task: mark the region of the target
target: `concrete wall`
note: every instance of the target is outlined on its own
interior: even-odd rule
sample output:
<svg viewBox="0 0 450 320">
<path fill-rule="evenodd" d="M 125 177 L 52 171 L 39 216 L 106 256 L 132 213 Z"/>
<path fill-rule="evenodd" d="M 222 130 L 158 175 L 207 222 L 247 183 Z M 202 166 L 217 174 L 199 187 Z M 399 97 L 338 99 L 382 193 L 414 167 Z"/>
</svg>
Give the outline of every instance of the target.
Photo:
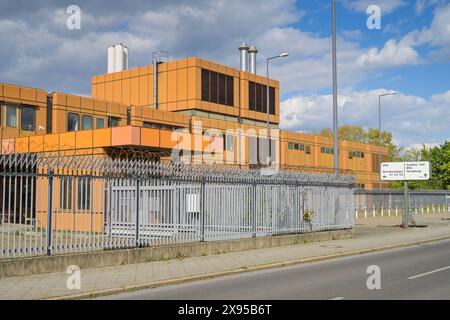
<svg viewBox="0 0 450 320">
<path fill-rule="evenodd" d="M 76 265 L 82 269 L 140 263 L 162 260 L 174 259 L 178 257 L 191 257 L 209 255 L 271 247 L 302 244 L 315 241 L 323 241 L 353 238 L 355 234 L 354 229 L 349 229 L 290 235 L 286 235 L 258 238 L 236 240 L 192 243 L 153 247 L 90 252 L 62 255 L 32 257 L 8 259 L 0 260 L 0 278 L 57 272 L 65 272 L 67 267 L 71 265 Z"/>
</svg>

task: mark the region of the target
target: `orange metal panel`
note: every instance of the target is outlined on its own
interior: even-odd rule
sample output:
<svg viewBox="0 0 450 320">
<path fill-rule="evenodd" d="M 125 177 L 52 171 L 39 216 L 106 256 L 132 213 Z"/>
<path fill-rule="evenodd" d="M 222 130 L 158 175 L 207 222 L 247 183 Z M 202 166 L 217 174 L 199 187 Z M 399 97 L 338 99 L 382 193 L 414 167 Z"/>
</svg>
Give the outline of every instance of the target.
<svg viewBox="0 0 450 320">
<path fill-rule="evenodd" d="M 139 90 L 140 96 L 139 105 L 143 106 L 147 106 L 150 104 L 149 101 L 149 77 L 148 75 L 146 76 L 140 76 L 139 79 Z"/>
<path fill-rule="evenodd" d="M 141 144 L 140 133 L 140 128 L 138 127 L 129 126 L 126 126 L 122 127 L 116 127 L 111 129 L 111 146 L 133 145 L 138 146 Z"/>
<path fill-rule="evenodd" d="M 60 142 L 61 150 L 75 149 L 76 145 L 76 140 L 75 142 L 76 137 L 75 132 L 67 132 L 65 133 L 61 133 L 60 136 Z"/>
<path fill-rule="evenodd" d="M 157 129 L 145 128 L 141 128 L 141 145 L 143 146 L 156 147 L 160 147 L 160 131 Z"/>
<path fill-rule="evenodd" d="M 196 68 L 189 68 L 187 69 L 188 75 L 188 89 L 187 96 L 188 94 L 188 99 L 197 99 L 196 92 L 196 78 L 197 74 L 196 72 Z"/>
<path fill-rule="evenodd" d="M 31 88 L 24 87 L 20 87 L 20 97 L 22 100 L 35 101 L 36 101 L 36 90 Z"/>
<path fill-rule="evenodd" d="M 81 149 L 92 148 L 93 146 L 93 130 L 82 130 L 84 131 L 80 131 L 76 132 L 76 136 L 75 140 L 77 149 Z"/>
<path fill-rule="evenodd" d="M 122 101 L 122 81 L 120 80 L 116 80 L 114 81 L 113 90 L 113 101 L 121 103 Z"/>
<path fill-rule="evenodd" d="M 166 72 L 162 72 L 158 74 L 158 104 L 162 104 L 167 102 L 167 96 L 168 92 L 167 91 L 168 73 Z"/>
<path fill-rule="evenodd" d="M 20 99 L 20 87 L 8 84 L 4 84 L 4 86 L 3 93 L 5 97 L 7 97 L 16 99 Z"/>
<path fill-rule="evenodd" d="M 168 73 L 167 86 L 167 101 L 170 102 L 174 102 L 178 100 L 177 93 L 178 82 L 177 81 L 177 71 L 175 68 L 174 70 L 170 70 Z"/>
<path fill-rule="evenodd" d="M 122 103 L 129 105 L 131 104 L 131 82 L 130 78 L 127 78 L 122 81 Z"/>
<path fill-rule="evenodd" d="M 93 146 L 96 147 L 109 147 L 111 144 L 111 129 L 109 128 L 106 128 L 102 129 L 97 129 L 94 131 L 93 138 Z"/>
<path fill-rule="evenodd" d="M 113 82 L 111 81 L 109 81 L 105 83 L 105 100 L 110 101 L 114 100 L 113 99 Z"/>
<path fill-rule="evenodd" d="M 60 150 L 60 140 L 59 142 L 60 135 L 58 134 L 48 134 L 43 136 L 44 138 L 44 147 L 46 151 L 56 151 Z"/>
<path fill-rule="evenodd" d="M 188 74 L 187 69 L 178 69 L 177 80 L 177 99 L 178 101 L 187 100 L 188 94 L 187 95 L 188 90 L 187 77 Z M 169 84 L 169 91 L 174 89 L 172 89 Z"/>
<path fill-rule="evenodd" d="M 44 141 L 43 136 L 31 136 L 33 137 L 29 137 L 29 152 L 42 152 L 45 150 L 44 145 Z"/>
<path fill-rule="evenodd" d="M 139 102 L 140 97 L 139 92 L 139 77 L 132 77 L 130 81 L 130 91 L 131 89 L 130 98 L 130 104 L 133 105 L 140 105 L 140 100 Z"/>
</svg>

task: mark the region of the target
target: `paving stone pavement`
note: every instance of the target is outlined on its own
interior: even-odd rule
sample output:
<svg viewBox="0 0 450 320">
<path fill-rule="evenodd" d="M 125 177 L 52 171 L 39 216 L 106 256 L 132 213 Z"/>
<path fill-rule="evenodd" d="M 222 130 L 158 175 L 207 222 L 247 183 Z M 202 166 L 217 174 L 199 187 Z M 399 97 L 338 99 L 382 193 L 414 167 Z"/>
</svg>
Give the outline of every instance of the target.
<svg viewBox="0 0 450 320">
<path fill-rule="evenodd" d="M 429 214 L 416 216 L 417 223 L 426 223 L 430 226 L 426 228 L 411 228 L 407 230 L 396 227 L 401 221 L 401 217 L 381 217 L 360 219 L 356 221 L 357 238 L 353 239 L 318 242 L 299 245 L 267 248 L 209 256 L 205 256 L 111 267 L 81 270 L 81 290 L 69 290 L 66 286 L 66 282 L 69 275 L 63 272 L 0 279 L 0 299 L 40 299 L 64 296 L 138 285 L 172 279 L 240 269 L 261 265 L 349 252 L 398 244 L 402 244 L 450 235 L 450 220 L 450 214 Z"/>
</svg>

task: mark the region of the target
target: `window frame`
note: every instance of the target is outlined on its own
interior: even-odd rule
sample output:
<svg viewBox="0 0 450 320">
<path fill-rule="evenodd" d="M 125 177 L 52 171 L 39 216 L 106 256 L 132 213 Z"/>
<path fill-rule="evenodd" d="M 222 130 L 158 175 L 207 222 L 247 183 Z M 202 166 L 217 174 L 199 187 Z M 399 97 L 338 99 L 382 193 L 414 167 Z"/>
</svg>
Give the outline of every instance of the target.
<svg viewBox="0 0 450 320">
<path fill-rule="evenodd" d="M 84 115 L 84 113 L 81 117 L 81 130 L 91 130 L 95 129 L 93 127 L 94 125 L 93 120 L 93 116 L 91 115 Z M 85 125 L 85 118 L 89 118 L 91 122 L 91 124 L 90 128 L 86 128 L 84 127 Z"/>
<path fill-rule="evenodd" d="M 96 121 L 95 125 L 96 129 L 101 129 L 105 128 L 105 119 L 103 118 L 98 117 L 97 119 L 96 117 Z M 103 123 L 103 124 L 100 128 L 98 125 L 100 119 Z"/>
<path fill-rule="evenodd" d="M 117 117 L 111 116 L 109 116 L 108 119 L 108 127 L 110 128 L 119 127 L 120 125 L 120 121 L 121 119 Z M 113 121 L 117 121 L 117 125 L 114 125 L 113 127 L 112 123 Z"/>
<path fill-rule="evenodd" d="M 21 105 L 20 108 L 20 129 L 24 131 L 28 131 L 30 132 L 35 131 L 36 127 L 36 109 L 34 106 L 26 105 Z M 23 124 L 24 118 L 24 110 L 32 110 L 32 126 L 29 128 L 24 128 L 24 122 Z"/>
<path fill-rule="evenodd" d="M 74 132 L 79 131 L 80 123 L 80 115 L 78 113 L 68 112 L 67 115 L 67 132 Z M 75 116 L 77 117 L 76 128 L 74 130 L 70 130 L 69 124 L 69 120 L 71 116 Z"/>
<path fill-rule="evenodd" d="M 5 126 L 8 128 L 18 128 L 18 107 L 17 105 L 5 104 L 6 107 L 5 112 Z M 15 112 L 15 125 L 10 125 L 8 122 L 8 111 L 11 111 L 9 110 L 14 110 Z"/>
</svg>

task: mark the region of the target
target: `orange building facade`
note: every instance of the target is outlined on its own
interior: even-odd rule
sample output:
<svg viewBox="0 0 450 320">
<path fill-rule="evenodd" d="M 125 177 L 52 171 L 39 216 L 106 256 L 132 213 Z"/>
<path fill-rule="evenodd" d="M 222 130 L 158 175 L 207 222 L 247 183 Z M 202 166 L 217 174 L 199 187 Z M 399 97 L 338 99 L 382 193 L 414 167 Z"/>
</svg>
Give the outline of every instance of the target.
<svg viewBox="0 0 450 320">
<path fill-rule="evenodd" d="M 77 155 L 109 155 L 115 150 L 148 150 L 165 157 L 173 155 L 174 150 L 186 160 L 245 167 L 261 166 L 269 152 L 280 168 L 317 172 L 332 172 L 334 151 L 332 139 L 316 135 L 291 132 L 279 130 L 280 112 L 278 81 L 202 59 L 188 58 L 159 64 L 155 73 L 154 65 L 96 76 L 92 77 L 92 97 L 84 97 L 0 83 L 1 127 L 2 152 L 61 152 Z M 380 185 L 378 153 L 378 146 L 340 140 L 340 172 L 357 176 L 357 186 L 371 189 Z M 267 113 L 269 113 L 269 135 L 271 140 L 270 149 L 267 140 Z M 382 148 L 383 158 L 387 158 L 387 150 Z"/>
</svg>

